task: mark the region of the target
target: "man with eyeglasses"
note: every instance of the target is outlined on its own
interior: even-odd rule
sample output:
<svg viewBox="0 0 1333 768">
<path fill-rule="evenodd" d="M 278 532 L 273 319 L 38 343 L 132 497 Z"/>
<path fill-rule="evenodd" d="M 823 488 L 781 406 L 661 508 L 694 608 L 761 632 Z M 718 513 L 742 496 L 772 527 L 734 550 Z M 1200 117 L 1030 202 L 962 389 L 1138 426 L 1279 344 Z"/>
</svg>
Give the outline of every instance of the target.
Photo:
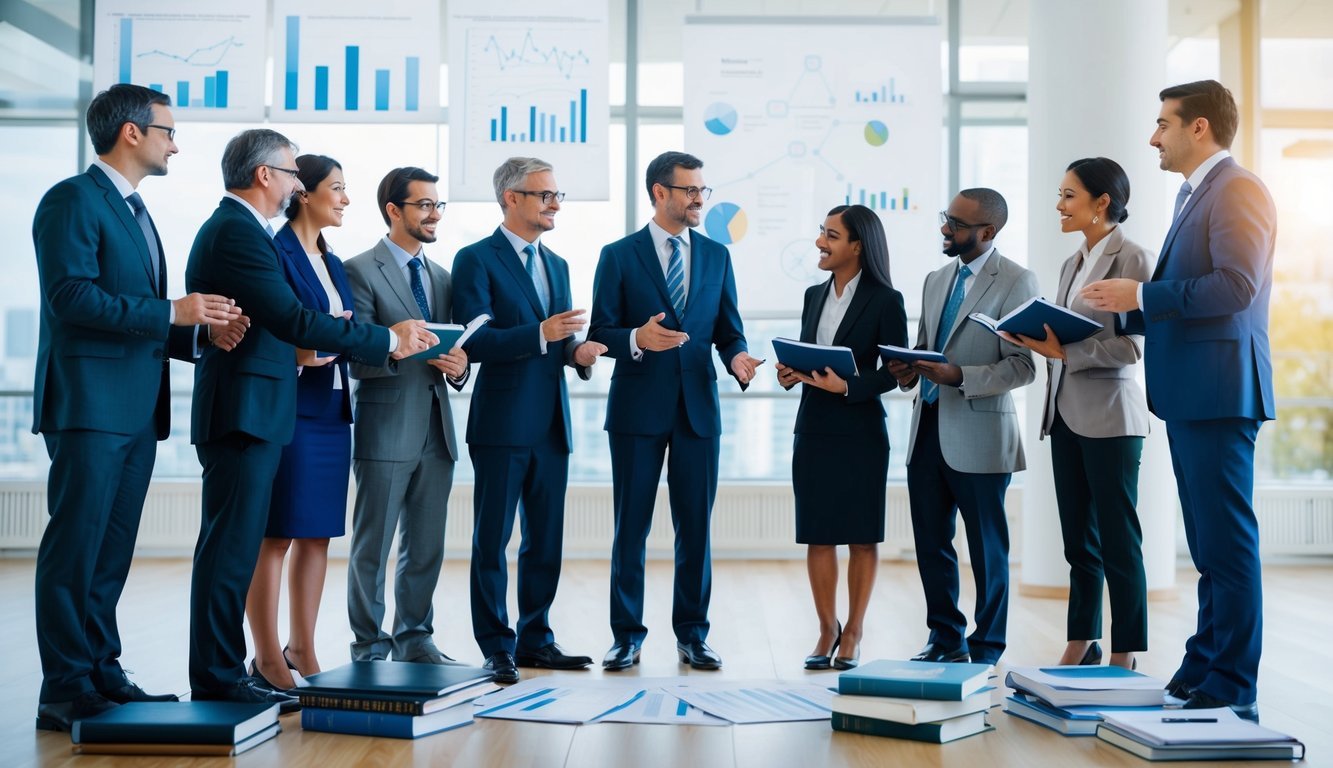
<svg viewBox="0 0 1333 768">
<path fill-rule="evenodd" d="M 962 190 L 940 215 L 944 254 L 956 260 L 926 276 L 916 348 L 942 352 L 948 363 L 890 361 L 889 368 L 905 391 L 921 385 L 914 406 L 907 457 L 908 487 L 916 555 L 926 601 L 929 641 L 913 660 L 996 664 L 1006 647 L 1009 539 L 1003 500 L 1013 472 L 1025 469 L 1019 424 L 1010 392 L 1035 380 L 1035 367 L 1029 350 L 1006 342 L 967 316 L 976 312 L 999 318 L 1039 293 L 1035 274 L 1001 255 L 992 242 L 1007 220 L 1007 203 L 999 193 L 986 187 Z M 959 608 L 959 569 L 953 544 L 957 514 L 964 520 L 976 590 L 973 632 L 966 637 L 967 619 Z"/>
<path fill-rule="evenodd" d="M 300 708 L 295 697 L 269 689 L 245 674 L 244 605 L 267 522 L 271 490 L 283 447 L 292 439 L 296 417 L 296 348 L 339 352 L 355 364 L 380 365 L 423 351 L 439 341 L 419 319 L 405 320 L 389 327 L 350 321 L 304 307 L 286 280 L 268 220 L 278 215 L 301 186 L 295 164 L 295 146 L 283 135 L 265 128 L 242 131 L 227 143 L 221 159 L 225 196 L 196 236 L 185 274 L 188 287 L 235 296 L 248 311 L 252 323 L 242 343 L 229 356 L 206 350 L 196 369 L 191 438 L 203 467 L 203 519 L 195 551 L 191 590 L 190 671 L 192 699 L 277 704 L 286 712 Z"/>
<path fill-rule="evenodd" d="M 176 701 L 175 694 L 150 695 L 128 679 L 119 661 L 121 651 L 116 612 L 134 552 L 137 531 L 155 460 L 157 442 L 168 437 L 170 416 L 168 357 L 191 361 L 210 338 L 223 349 L 232 349 L 245 332 L 240 310 L 228 294 L 194 293 L 176 300 L 167 299 L 167 270 L 161 240 L 136 187 L 145 177 L 166 175 L 168 159 L 177 152 L 169 96 L 141 86 L 120 84 L 96 95 L 86 113 L 87 130 L 97 156 L 86 172 L 60 182 L 44 195 L 34 215 L 33 238 L 40 283 L 40 322 L 33 405 L 33 432 L 42 434 L 51 460 L 47 490 L 49 520 L 38 550 L 35 579 L 37 637 L 43 675 L 36 724 L 37 729 L 69 731 L 73 722 L 133 701 Z"/>
<path fill-rule="evenodd" d="M 749 356 L 738 307 L 732 263 L 726 247 L 690 229 L 699 225 L 702 206 L 712 191 L 703 184 L 702 160 L 682 152 L 665 152 L 647 167 L 646 185 L 655 213 L 644 229 L 603 248 L 597 268 L 589 338 L 604 344 L 616 362 L 609 393 L 605 426 L 609 436 L 615 500 L 615 529 L 611 559 L 610 614 L 613 644 L 602 661 L 606 670 L 626 669 L 638 662 L 647 629 L 643 622 L 645 551 L 664 459 L 667 465 L 670 505 L 675 531 L 675 565 L 672 620 L 680 661 L 698 669 L 719 669 L 723 660 L 706 643 L 711 585 L 710 526 L 719 466 L 721 423 L 718 392 L 711 347 L 744 391 L 762 361 Z"/>
<path fill-rule="evenodd" d="M 443 560 L 448 501 L 458 454 L 447 387 L 461 390 L 468 373 L 466 353 L 457 348 L 431 359 L 391 360 L 385 367 L 352 363 L 350 372 L 358 381 L 355 401 L 353 469 L 357 480 L 348 575 L 348 617 L 353 636 L 351 660 L 388 660 L 434 664 L 456 663 L 433 643 L 433 599 Z M 356 318 L 386 326 L 412 319 L 441 323 L 468 320 L 452 314 L 450 272 L 426 257 L 423 244 L 433 243 L 445 206 L 436 187 L 438 177 L 418 167 L 391 169 L 377 189 L 379 211 L 390 231 L 374 247 L 344 263 L 354 298 Z M 399 532 L 395 591 L 395 615 L 390 632 L 384 631 L 386 567 L 396 528 Z"/>
<path fill-rule="evenodd" d="M 466 437 L 474 470 L 474 533 L 471 568 L 471 606 L 474 636 L 497 683 L 518 682 L 518 666 L 579 670 L 591 664 L 591 657 L 567 654 L 556 642 L 548 620 L 561 569 L 565 494 L 572 434 L 564 366 L 572 367 L 586 380 L 604 345 L 574 339 L 585 323 L 584 310 L 572 308 L 568 264 L 540 241 L 543 234 L 552 230 L 564 196 L 558 189 L 551 165 L 537 158 L 513 157 L 494 171 L 494 190 L 504 219 L 493 235 L 460 250 L 454 261 L 454 306 L 457 317 L 492 316 L 492 320 L 477 331 L 466 345 L 469 358 L 480 365 L 470 407 Z M 518 621 L 514 629 L 508 622 L 506 550 L 517 511 L 521 511 L 523 543 L 519 551 Z"/>
</svg>

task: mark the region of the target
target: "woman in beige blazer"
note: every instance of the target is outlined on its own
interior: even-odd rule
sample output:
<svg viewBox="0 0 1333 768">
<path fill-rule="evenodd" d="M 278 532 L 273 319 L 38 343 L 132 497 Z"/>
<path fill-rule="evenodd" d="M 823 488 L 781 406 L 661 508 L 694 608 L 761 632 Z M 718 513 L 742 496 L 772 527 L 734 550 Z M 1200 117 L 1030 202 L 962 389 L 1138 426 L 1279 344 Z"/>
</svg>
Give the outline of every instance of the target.
<svg viewBox="0 0 1333 768">
<path fill-rule="evenodd" d="M 1070 565 L 1070 597 L 1067 622 L 1067 645 L 1059 664 L 1100 664 L 1102 584 L 1105 580 L 1110 595 L 1112 622 L 1110 663 L 1125 667 L 1135 667 L 1134 653 L 1147 649 L 1146 581 L 1141 554 L 1142 532 L 1136 512 L 1139 463 L 1149 424 L 1145 395 L 1136 380 L 1142 355 L 1142 336 L 1117 336 L 1112 313 L 1091 309 L 1079 296 L 1079 288 L 1094 281 L 1120 276 L 1146 282 L 1152 273 L 1149 253 L 1125 237 L 1118 225 L 1126 219 L 1130 185 L 1123 168 L 1108 158 L 1080 159 L 1069 165 L 1060 187 L 1057 207 L 1063 232 L 1082 232 L 1085 239 L 1079 250 L 1062 264 L 1055 302 L 1104 325 L 1093 337 L 1065 345 L 1046 326 L 1047 338 L 1008 337 L 1046 358 L 1048 378 L 1041 437 L 1050 436 L 1054 478 L 1066 560 Z"/>
</svg>

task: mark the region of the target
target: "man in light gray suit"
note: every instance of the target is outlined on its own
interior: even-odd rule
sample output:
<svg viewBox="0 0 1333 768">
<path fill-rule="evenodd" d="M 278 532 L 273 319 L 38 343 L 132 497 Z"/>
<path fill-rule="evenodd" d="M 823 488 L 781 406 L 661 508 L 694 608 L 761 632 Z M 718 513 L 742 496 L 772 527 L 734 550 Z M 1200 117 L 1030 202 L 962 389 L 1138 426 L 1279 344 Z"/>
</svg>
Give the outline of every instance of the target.
<svg viewBox="0 0 1333 768">
<path fill-rule="evenodd" d="M 1035 370 L 1030 351 L 1005 341 L 966 317 L 976 311 L 998 319 L 1038 293 L 1036 275 L 1002 256 L 991 243 L 1007 221 L 1007 204 L 995 190 L 980 188 L 961 191 L 941 215 L 944 254 L 958 259 L 926 276 L 917 347 L 943 352 L 948 363 L 891 361 L 890 368 L 903 390 L 922 385 L 914 406 L 907 460 L 908 484 L 917 560 L 926 598 L 929 641 L 914 660 L 996 663 L 1005 649 L 1008 596 L 1008 534 L 1003 500 L 1012 473 L 1025 468 L 1018 421 L 1010 391 L 1034 381 Z M 957 511 L 964 519 L 977 593 L 974 632 L 965 638 L 967 619 L 958 607 L 959 571 L 953 544 Z"/>
<path fill-rule="evenodd" d="M 350 651 L 353 660 L 392 660 L 440 664 L 455 663 L 433 644 L 433 595 L 442 565 L 447 508 L 457 454 L 455 434 L 445 383 L 460 390 L 469 374 L 465 351 L 456 348 L 432 360 L 404 359 L 382 368 L 352 364 L 351 373 L 359 382 L 355 395 L 353 467 L 357 482 L 348 581 L 348 615 L 355 638 Z M 380 182 L 376 202 L 390 232 L 370 250 L 345 262 L 354 297 L 356 317 L 365 322 L 391 324 L 408 319 L 451 323 L 451 274 L 425 257 L 422 244 L 436 241 L 435 231 L 444 209 L 436 188 L 438 177 L 417 167 L 395 168 Z M 383 631 L 386 563 L 396 527 L 399 531 L 393 633 Z"/>
</svg>

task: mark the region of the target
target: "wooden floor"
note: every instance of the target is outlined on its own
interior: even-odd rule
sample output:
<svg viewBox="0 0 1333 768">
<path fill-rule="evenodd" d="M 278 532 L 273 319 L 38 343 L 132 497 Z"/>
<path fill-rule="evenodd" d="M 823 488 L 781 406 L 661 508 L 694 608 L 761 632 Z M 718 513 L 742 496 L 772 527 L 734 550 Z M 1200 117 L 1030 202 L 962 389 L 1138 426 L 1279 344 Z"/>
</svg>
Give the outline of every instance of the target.
<svg viewBox="0 0 1333 768">
<path fill-rule="evenodd" d="M 997 731 L 944 746 L 835 733 L 824 723 L 691 727 L 601 724 L 582 727 L 489 721 L 411 742 L 302 732 L 298 715 L 285 717 L 281 736 L 234 760 L 241 766 L 571 766 L 736 766 L 740 767 L 914 765 L 947 766 L 1130 766 L 1144 763 L 1094 738 L 1067 738 L 993 710 L 989 716 Z M 1262 723 L 1300 737 L 1309 747 L 1308 765 L 1333 764 L 1333 566 L 1324 563 L 1266 567 L 1265 651 L 1259 680 Z M 726 660 L 722 672 L 701 674 L 741 679 L 801 678 L 801 661 L 816 639 L 803 562 L 789 561 L 730 561 L 715 563 L 710 643 Z M 41 677 L 33 627 L 33 560 L 0 559 L 0 685 L 0 766 L 225 765 L 222 760 L 72 757 L 68 735 L 38 732 L 32 727 Z M 120 609 L 125 665 L 148 691 L 187 692 L 188 560 L 136 561 Z M 919 648 L 925 638 L 923 598 L 913 563 L 884 563 L 869 616 L 862 659 L 906 657 Z M 607 625 L 608 565 L 604 560 L 567 562 L 551 621 L 564 648 L 600 659 L 612 640 Z M 1008 664 L 1053 663 L 1064 644 L 1064 602 L 1014 595 L 1010 608 Z M 1181 571 L 1179 598 L 1150 603 L 1150 652 L 1141 657 L 1140 670 L 1164 678 L 1173 672 L 1195 616 L 1191 572 Z M 469 632 L 466 562 L 447 562 L 436 597 L 436 637 L 446 653 L 477 664 L 482 660 Z M 668 676 L 685 673 L 675 660 L 670 625 L 670 564 L 649 564 L 648 636 L 641 664 L 631 675 Z M 316 647 L 326 669 L 345 663 L 350 636 L 344 611 L 346 561 L 331 562 Z M 571 675 L 600 676 L 596 669 Z"/>
</svg>

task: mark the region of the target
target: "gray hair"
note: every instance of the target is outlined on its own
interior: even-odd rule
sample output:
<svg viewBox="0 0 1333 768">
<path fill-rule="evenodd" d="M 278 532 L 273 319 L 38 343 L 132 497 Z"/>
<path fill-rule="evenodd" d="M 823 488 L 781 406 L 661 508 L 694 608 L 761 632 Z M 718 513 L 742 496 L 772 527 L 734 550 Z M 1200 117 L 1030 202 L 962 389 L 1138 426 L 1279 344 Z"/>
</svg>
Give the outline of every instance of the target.
<svg viewBox="0 0 1333 768">
<path fill-rule="evenodd" d="M 224 187 L 229 190 L 250 188 L 253 184 L 255 168 L 265 165 L 271 165 L 276 163 L 282 150 L 289 149 L 295 154 L 298 150 L 298 146 L 278 132 L 268 129 L 252 129 L 243 131 L 235 136 L 227 143 L 222 156 L 221 165 Z"/>
<path fill-rule="evenodd" d="M 505 207 L 504 198 L 504 191 L 515 189 L 531 174 L 547 171 L 553 171 L 553 165 L 537 158 L 527 157 L 511 157 L 499 166 L 496 170 L 493 177 L 493 183 L 497 200 L 503 211 Z"/>
</svg>

